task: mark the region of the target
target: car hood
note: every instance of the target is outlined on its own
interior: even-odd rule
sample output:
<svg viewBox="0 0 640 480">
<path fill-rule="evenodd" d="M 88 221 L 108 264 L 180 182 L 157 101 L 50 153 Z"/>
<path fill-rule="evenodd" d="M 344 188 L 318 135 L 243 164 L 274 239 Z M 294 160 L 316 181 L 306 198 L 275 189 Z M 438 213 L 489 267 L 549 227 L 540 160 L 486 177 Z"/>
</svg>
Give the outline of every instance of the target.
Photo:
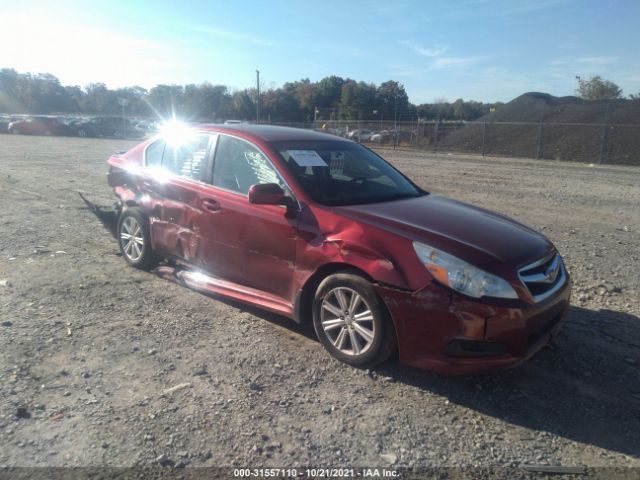
<svg viewBox="0 0 640 480">
<path fill-rule="evenodd" d="M 544 236 L 532 229 L 505 216 L 441 196 L 431 194 L 408 199 L 372 204 L 334 207 L 336 213 L 416 241 L 423 242 L 452 254 L 478 267 L 493 270 L 501 270 L 505 267 L 518 267 L 544 256 L 554 249 L 550 241 Z"/>
</svg>

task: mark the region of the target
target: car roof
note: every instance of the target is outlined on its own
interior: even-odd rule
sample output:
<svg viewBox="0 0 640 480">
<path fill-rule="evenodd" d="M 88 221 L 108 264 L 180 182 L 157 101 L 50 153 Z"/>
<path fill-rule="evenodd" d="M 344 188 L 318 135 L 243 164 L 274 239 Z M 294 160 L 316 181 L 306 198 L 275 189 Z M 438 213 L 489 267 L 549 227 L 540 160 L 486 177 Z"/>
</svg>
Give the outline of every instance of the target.
<svg viewBox="0 0 640 480">
<path fill-rule="evenodd" d="M 236 133 L 248 135 L 266 142 L 281 141 L 349 141 L 331 134 L 323 133 L 307 129 L 267 125 L 243 124 L 234 124 L 230 125 L 216 124 L 202 124 L 197 126 L 198 129 L 214 131 L 233 134 Z"/>
</svg>

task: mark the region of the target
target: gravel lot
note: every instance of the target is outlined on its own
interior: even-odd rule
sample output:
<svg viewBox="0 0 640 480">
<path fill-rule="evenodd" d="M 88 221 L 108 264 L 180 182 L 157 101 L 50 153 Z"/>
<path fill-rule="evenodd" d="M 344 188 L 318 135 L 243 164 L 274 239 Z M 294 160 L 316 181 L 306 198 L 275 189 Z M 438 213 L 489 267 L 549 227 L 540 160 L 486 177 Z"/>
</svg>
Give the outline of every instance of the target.
<svg viewBox="0 0 640 480">
<path fill-rule="evenodd" d="M 0 139 L 0 395 L 0 466 L 293 466 L 507 466 L 538 465 L 640 467 L 640 236 L 640 169 L 628 167 L 591 167 L 581 164 L 388 152 L 382 153 L 426 189 L 511 215 L 543 230 L 561 250 L 574 280 L 574 298 L 568 321 L 556 341 L 523 367 L 490 375 L 470 377 L 443 377 L 391 363 L 373 371 L 357 371 L 328 357 L 309 329 L 279 317 L 192 291 L 156 275 L 130 269 L 120 257 L 115 240 L 77 195 L 78 191 L 108 210 L 115 198 L 106 184 L 106 157 L 133 144 L 124 141 L 2 135 Z"/>
</svg>

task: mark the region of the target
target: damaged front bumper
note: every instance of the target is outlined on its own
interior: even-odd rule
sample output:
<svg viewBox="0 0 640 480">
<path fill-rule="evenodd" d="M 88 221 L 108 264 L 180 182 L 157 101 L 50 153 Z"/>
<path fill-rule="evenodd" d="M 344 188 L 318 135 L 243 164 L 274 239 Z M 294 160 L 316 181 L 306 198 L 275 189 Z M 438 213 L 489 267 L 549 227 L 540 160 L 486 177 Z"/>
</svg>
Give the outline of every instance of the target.
<svg viewBox="0 0 640 480">
<path fill-rule="evenodd" d="M 557 333 L 568 312 L 571 288 L 568 277 L 566 283 L 551 297 L 537 304 L 529 304 L 519 300 L 473 299 L 458 294 L 434 282 L 414 293 L 379 285 L 375 287 L 387 306 L 396 327 L 400 362 L 408 365 L 444 374 L 469 374 L 516 366 L 530 358 L 546 345 Z"/>
</svg>

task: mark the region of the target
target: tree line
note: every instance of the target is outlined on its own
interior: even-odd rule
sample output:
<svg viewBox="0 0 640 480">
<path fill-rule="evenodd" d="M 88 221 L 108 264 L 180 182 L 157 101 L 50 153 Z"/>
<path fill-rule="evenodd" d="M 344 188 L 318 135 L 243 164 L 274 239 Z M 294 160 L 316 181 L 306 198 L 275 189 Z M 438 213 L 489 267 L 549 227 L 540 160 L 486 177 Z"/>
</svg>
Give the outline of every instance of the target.
<svg viewBox="0 0 640 480">
<path fill-rule="evenodd" d="M 122 100 L 126 100 L 126 111 L 129 116 L 168 118 L 172 115 L 197 121 L 215 121 L 234 119 L 253 121 L 256 117 L 257 88 L 233 90 L 226 86 L 209 83 L 181 85 L 160 84 L 148 89 L 138 86 L 110 89 L 103 83 L 92 83 L 82 87 L 75 85 L 62 85 L 56 76 L 46 73 L 19 73 L 13 69 L 3 68 L 0 72 L 0 112 L 12 114 L 82 114 L 121 115 Z M 391 79 L 378 85 L 337 76 L 330 76 L 314 83 L 307 79 L 285 83 L 282 87 L 265 89 L 260 92 L 260 112 L 262 122 L 301 122 L 343 120 L 389 120 L 408 121 L 418 119 L 472 121 L 489 112 L 500 104 L 458 100 L 451 103 L 443 100 L 417 105 L 411 104 L 403 85 Z"/>
<path fill-rule="evenodd" d="M 254 121 L 256 116 L 257 89 L 230 90 L 227 86 L 208 83 L 181 85 L 160 84 L 148 89 L 138 86 L 110 89 L 103 83 L 92 83 L 84 87 L 62 85 L 57 77 L 47 73 L 19 73 L 13 69 L 1 68 L 0 73 L 0 113 L 53 114 L 84 114 L 117 115 L 121 113 L 121 101 L 125 99 L 127 116 L 166 118 L 173 116 L 200 121 L 217 121 L 232 119 Z M 501 106 L 502 102 L 488 103 L 458 99 L 451 103 L 443 99 L 417 105 L 411 104 L 403 85 L 391 79 L 378 85 L 337 76 L 328 76 L 316 82 L 305 79 L 285 83 L 282 87 L 265 89 L 260 95 L 261 121 L 266 122 L 301 122 L 341 120 L 383 120 L 414 121 L 419 118 L 425 120 L 473 121 Z M 586 80 L 578 78 L 577 96 L 590 100 L 621 98 L 621 89 L 614 83 L 596 76 Z M 632 100 L 639 97 L 631 94 Z"/>
</svg>

